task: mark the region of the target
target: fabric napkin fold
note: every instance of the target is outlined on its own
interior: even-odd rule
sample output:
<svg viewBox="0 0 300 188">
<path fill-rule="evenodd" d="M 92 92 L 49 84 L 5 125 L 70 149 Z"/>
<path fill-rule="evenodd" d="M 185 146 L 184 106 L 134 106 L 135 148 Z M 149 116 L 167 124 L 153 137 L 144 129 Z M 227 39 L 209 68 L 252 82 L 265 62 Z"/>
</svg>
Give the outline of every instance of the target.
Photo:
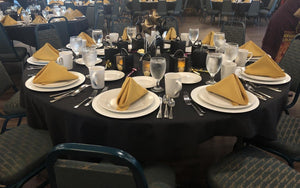
<svg viewBox="0 0 300 188">
<path fill-rule="evenodd" d="M 44 10 L 49 11 L 51 11 L 51 8 L 48 6 L 46 6 Z"/>
<path fill-rule="evenodd" d="M 85 32 L 81 32 L 78 36 L 79 37 L 86 40 L 86 46 L 89 47 L 93 45 L 97 45 L 96 44 L 92 38 L 87 34 Z"/>
<path fill-rule="evenodd" d="M 131 77 L 127 77 L 124 82 L 122 86 L 121 90 L 117 98 L 117 106 L 118 104 L 117 110 L 124 111 L 128 109 L 130 105 L 145 95 L 148 91 L 137 83 Z"/>
<path fill-rule="evenodd" d="M 210 31 L 205 37 L 202 41 L 202 44 L 206 44 L 212 46 L 214 46 L 214 34 L 215 32 L 214 31 Z"/>
<path fill-rule="evenodd" d="M 38 24 L 47 23 L 47 20 L 41 16 L 39 15 L 35 17 L 35 19 L 31 22 L 34 24 Z"/>
<path fill-rule="evenodd" d="M 20 15 L 23 9 L 23 7 L 21 7 L 17 10 L 17 14 Z"/>
<path fill-rule="evenodd" d="M 257 46 L 254 42 L 250 40 L 250 41 L 247 42 L 241 46 L 240 45 L 240 49 L 246 49 L 251 52 L 253 53 L 253 57 L 260 57 L 266 54 L 261 48 Z"/>
<path fill-rule="evenodd" d="M 125 41 L 129 40 L 127 33 L 127 27 L 125 27 L 123 31 L 122 38 L 123 41 Z"/>
<path fill-rule="evenodd" d="M 264 76 L 273 78 L 284 77 L 285 75 L 284 71 L 280 68 L 278 64 L 270 57 L 266 54 L 264 56 L 257 61 L 252 64 L 248 66 L 246 66 L 245 71 L 246 74 L 261 76 Z"/>
<path fill-rule="evenodd" d="M 177 36 L 176 31 L 174 27 L 171 27 L 168 31 L 166 35 L 165 40 L 171 40 L 176 39 Z"/>
<path fill-rule="evenodd" d="M 40 60 L 55 61 L 56 61 L 59 56 L 59 51 L 54 48 L 51 44 L 47 43 L 46 44 L 32 55 L 35 58 Z"/>
<path fill-rule="evenodd" d="M 4 17 L 1 21 L 1 23 L 5 26 L 17 25 L 17 21 L 15 20 L 11 17 L 9 16 L 11 15 L 8 15 L 4 16 Z"/>
<path fill-rule="evenodd" d="M 232 105 L 236 106 L 239 105 L 247 105 L 249 100 L 245 90 L 242 84 L 239 79 L 235 74 L 231 74 L 217 83 L 213 85 L 209 86 L 206 87 L 206 90 L 210 92 L 214 93 L 227 99 L 231 101 Z"/>
<path fill-rule="evenodd" d="M 76 17 L 80 17 L 84 15 L 77 9 L 76 9 L 71 13 Z"/>
<path fill-rule="evenodd" d="M 71 80 L 78 79 L 78 76 L 75 75 L 68 71 L 66 67 L 59 65 L 53 61 L 51 61 L 44 67 L 40 70 L 34 78 L 33 81 L 34 84 L 43 84 L 43 85 L 57 82 Z"/>
</svg>

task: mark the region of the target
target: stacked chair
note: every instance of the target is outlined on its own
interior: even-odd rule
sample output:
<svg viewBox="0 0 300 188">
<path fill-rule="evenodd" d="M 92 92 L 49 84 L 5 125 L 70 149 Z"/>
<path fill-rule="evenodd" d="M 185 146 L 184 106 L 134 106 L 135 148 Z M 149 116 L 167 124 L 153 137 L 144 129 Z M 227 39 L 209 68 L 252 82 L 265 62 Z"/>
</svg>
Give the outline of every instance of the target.
<svg viewBox="0 0 300 188">
<path fill-rule="evenodd" d="M 252 1 L 250 6 L 247 12 L 244 13 L 244 21 L 246 25 L 247 18 L 251 19 L 250 18 L 256 19 L 255 20 L 257 24 L 259 20 L 260 1 Z"/>
<path fill-rule="evenodd" d="M 220 11 L 215 9 L 213 9 L 212 4 L 213 3 L 209 0 L 206 0 L 205 5 L 205 7 L 201 8 L 205 11 L 204 14 L 205 15 L 204 18 L 206 18 L 206 14 L 207 15 L 211 16 L 211 24 L 215 22 L 215 17 L 219 16 L 220 15 Z M 205 0 L 201 0 L 203 1 Z"/>
<path fill-rule="evenodd" d="M 49 24 L 40 24 L 35 27 L 35 31 L 36 45 L 37 50 L 41 48 L 44 44 L 48 42 L 49 43 L 55 48 L 58 49 L 63 48 L 65 47 L 62 42 L 59 34 L 55 25 L 51 23 L 47 23 Z"/>
<path fill-rule="evenodd" d="M 266 20 L 270 18 L 272 14 L 275 10 L 277 6 L 278 2 L 278 0 L 270 0 L 268 6 L 265 8 L 260 9 L 259 12 L 260 19 L 263 18 Z"/>
<path fill-rule="evenodd" d="M 233 21 L 233 18 L 235 14 L 235 12 L 233 10 L 232 5 L 232 1 L 230 0 L 223 0 L 221 14 L 220 12 L 219 21 L 219 25 L 222 21 L 224 16 L 228 17 L 228 18 L 230 17 Z"/>
</svg>

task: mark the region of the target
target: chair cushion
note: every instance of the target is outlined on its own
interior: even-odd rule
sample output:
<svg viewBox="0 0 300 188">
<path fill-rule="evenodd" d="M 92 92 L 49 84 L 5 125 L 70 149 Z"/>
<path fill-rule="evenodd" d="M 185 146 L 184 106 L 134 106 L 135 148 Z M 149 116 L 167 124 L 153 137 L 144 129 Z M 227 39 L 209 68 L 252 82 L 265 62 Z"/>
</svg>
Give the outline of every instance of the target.
<svg viewBox="0 0 300 188">
<path fill-rule="evenodd" d="M 52 148 L 52 144 L 48 131 L 42 130 L 36 130 L 32 128 L 27 125 L 19 125 L 21 126 L 12 129 L 0 135 L 0 184 L 8 185 L 14 183 L 22 178 L 30 172 L 41 165 L 41 164 L 45 159 L 48 153 Z"/>
<path fill-rule="evenodd" d="M 149 166 L 145 168 L 144 167 L 144 172 L 148 185 L 149 188 L 174 188 L 175 186 L 175 174 L 171 168 L 164 165 L 156 165 L 152 166 Z"/>
<path fill-rule="evenodd" d="M 9 100 L 5 102 L 3 109 L 6 115 L 10 115 L 15 114 L 25 113 L 26 111 L 25 109 L 21 107 L 20 102 L 20 93 L 19 91 L 15 93 Z"/>
<path fill-rule="evenodd" d="M 300 173 L 291 168 L 286 164 L 255 148 L 251 147 L 247 147 L 237 152 L 232 153 L 210 168 L 208 176 L 209 183 L 211 187 L 293 187 L 298 184 L 299 186 L 300 178 Z"/>
<path fill-rule="evenodd" d="M 15 47 L 16 53 L 17 53 L 19 57 L 17 57 L 14 53 L 4 54 L 0 54 L 0 59 L 4 62 L 11 62 L 22 61 L 25 57 L 27 54 L 27 49 L 23 47 Z"/>
</svg>

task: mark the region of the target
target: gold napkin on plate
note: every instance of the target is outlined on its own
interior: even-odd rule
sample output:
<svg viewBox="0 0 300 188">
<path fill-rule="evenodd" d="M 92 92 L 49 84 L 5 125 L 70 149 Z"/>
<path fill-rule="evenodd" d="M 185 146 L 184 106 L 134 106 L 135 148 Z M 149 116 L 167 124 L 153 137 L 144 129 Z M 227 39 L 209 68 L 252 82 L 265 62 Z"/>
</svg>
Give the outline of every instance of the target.
<svg viewBox="0 0 300 188">
<path fill-rule="evenodd" d="M 75 16 L 73 14 L 73 10 L 71 9 L 72 10 L 67 10 L 64 16 L 69 20 L 71 20 L 75 19 Z"/>
<path fill-rule="evenodd" d="M 11 15 L 8 15 L 4 16 L 4 17 L 1 21 L 1 23 L 5 26 L 17 25 L 17 21 L 15 20 L 11 17 L 9 16 Z"/>
<path fill-rule="evenodd" d="M 78 36 L 79 37 L 86 40 L 86 46 L 89 47 L 93 45 L 97 45 L 96 44 L 92 38 L 87 34 L 85 32 L 81 32 Z"/>
<path fill-rule="evenodd" d="M 127 27 L 125 27 L 123 31 L 122 38 L 123 41 L 125 41 L 129 40 L 127 33 Z"/>
<path fill-rule="evenodd" d="M 59 51 L 54 48 L 51 44 L 47 43 L 46 44 L 32 55 L 35 58 L 40 60 L 55 61 L 56 61 L 59 56 Z"/>
<path fill-rule="evenodd" d="M 78 17 L 80 17 L 84 15 L 77 9 L 76 9 L 72 12 L 73 16 Z"/>
<path fill-rule="evenodd" d="M 23 7 L 21 7 L 17 10 L 17 14 L 20 15 L 23 9 Z"/>
<path fill-rule="evenodd" d="M 208 35 L 206 35 L 206 37 L 202 40 L 202 44 L 208 44 L 206 45 L 214 46 L 214 33 L 216 32 L 210 31 Z"/>
<path fill-rule="evenodd" d="M 261 48 L 257 46 L 254 42 L 250 40 L 251 41 L 249 41 L 241 46 L 240 45 L 240 49 L 247 49 L 249 51 L 253 53 L 253 57 L 260 57 L 266 54 Z"/>
<path fill-rule="evenodd" d="M 118 104 L 117 110 L 124 111 L 128 109 L 130 105 L 145 95 L 148 91 L 137 83 L 131 77 L 127 77 L 124 82 L 122 86 L 121 90 L 117 98 L 117 106 Z"/>
<path fill-rule="evenodd" d="M 276 62 L 266 54 L 264 56 L 254 63 L 248 66 L 246 66 L 245 71 L 246 74 L 261 76 L 271 77 L 273 78 L 284 77 L 285 75 L 284 71 L 280 68 Z"/>
<path fill-rule="evenodd" d="M 231 74 L 217 83 L 213 85 L 209 86 L 206 87 L 206 90 L 210 92 L 214 93 L 227 99 L 231 101 L 232 105 L 236 106 L 239 105 L 247 105 L 248 103 L 248 97 L 244 88 L 238 77 L 234 74 Z"/>
<path fill-rule="evenodd" d="M 171 27 L 167 33 L 165 39 L 166 40 L 171 40 L 176 39 L 177 36 L 176 31 L 174 27 Z"/>
<path fill-rule="evenodd" d="M 31 22 L 34 24 L 38 24 L 47 23 L 47 20 L 41 16 L 39 15 L 35 17 L 35 19 Z"/>
<path fill-rule="evenodd" d="M 33 81 L 34 84 L 46 84 L 55 83 L 55 82 L 71 80 L 78 79 L 78 76 L 75 75 L 68 71 L 66 67 L 59 65 L 53 61 L 50 62 L 40 70 L 34 78 Z"/>
</svg>

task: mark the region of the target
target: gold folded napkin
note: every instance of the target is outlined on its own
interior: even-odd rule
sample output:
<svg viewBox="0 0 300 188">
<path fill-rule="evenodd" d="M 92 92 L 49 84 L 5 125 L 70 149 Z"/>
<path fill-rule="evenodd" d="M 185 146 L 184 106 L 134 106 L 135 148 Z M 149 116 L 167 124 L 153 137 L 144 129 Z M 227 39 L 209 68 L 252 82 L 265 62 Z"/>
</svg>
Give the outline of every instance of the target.
<svg viewBox="0 0 300 188">
<path fill-rule="evenodd" d="M 260 57 L 266 54 L 261 48 L 257 46 L 254 42 L 250 40 L 251 41 L 249 41 L 241 46 L 240 45 L 240 49 L 247 49 L 249 51 L 253 53 L 253 57 Z"/>
<path fill-rule="evenodd" d="M 104 4 L 110 4 L 110 1 L 108 0 L 104 0 L 103 3 Z"/>
<path fill-rule="evenodd" d="M 271 77 L 273 78 L 284 77 L 285 75 L 284 71 L 280 68 L 276 62 L 266 54 L 264 56 L 254 63 L 248 66 L 246 66 L 245 71 L 246 74 L 261 76 Z"/>
<path fill-rule="evenodd" d="M 21 7 L 17 10 L 17 14 L 20 15 L 23 9 L 23 7 Z"/>
<path fill-rule="evenodd" d="M 77 76 L 72 73 L 68 71 L 66 67 L 59 65 L 53 61 L 51 61 L 44 67 L 40 70 L 34 78 L 33 81 L 34 84 L 48 84 L 63 81 L 78 79 L 78 76 Z"/>
<path fill-rule="evenodd" d="M 149 28 L 149 27 L 153 27 L 153 26 L 149 21 L 148 19 L 145 19 L 144 24 L 145 26 Z"/>
<path fill-rule="evenodd" d="M 127 33 L 127 27 L 125 27 L 123 31 L 122 38 L 123 41 L 125 41 L 129 40 Z"/>
<path fill-rule="evenodd" d="M 148 91 L 137 83 L 131 77 L 127 77 L 124 82 L 122 86 L 121 90 L 117 98 L 117 106 L 118 104 L 117 110 L 123 111 L 128 109 L 130 105 L 139 99 L 147 93 Z"/>
<path fill-rule="evenodd" d="M 234 74 L 231 74 L 217 83 L 213 85 L 209 86 L 206 87 L 206 90 L 210 92 L 214 93 L 227 99 L 231 101 L 232 105 L 236 106 L 239 105 L 247 105 L 248 103 L 248 97 L 244 88 L 238 77 Z"/>
<path fill-rule="evenodd" d="M 69 9 L 68 7 L 66 11 L 71 11 L 72 13 L 73 9 L 69 7 Z"/>
<path fill-rule="evenodd" d="M 76 9 L 72 12 L 73 16 L 78 17 L 80 17 L 84 15 L 77 9 Z"/>
<path fill-rule="evenodd" d="M 57 2 L 53 0 L 49 2 L 49 5 L 56 3 L 57 3 Z"/>
<path fill-rule="evenodd" d="M 73 10 L 67 10 L 64 16 L 69 20 L 71 20 L 75 19 L 75 16 L 73 14 Z"/>
<path fill-rule="evenodd" d="M 54 48 L 51 44 L 47 43 L 46 44 L 32 55 L 35 58 L 40 60 L 55 61 L 56 61 L 59 56 L 59 51 Z"/>
<path fill-rule="evenodd" d="M 51 11 L 51 8 L 48 6 L 46 6 L 44 10 L 49 11 Z"/>
<path fill-rule="evenodd" d="M 17 25 L 17 21 L 15 20 L 11 17 L 9 16 L 11 15 L 8 15 L 4 16 L 4 17 L 1 21 L 1 23 L 5 26 Z"/>
<path fill-rule="evenodd" d="M 35 19 L 31 22 L 34 24 L 38 24 L 47 23 L 47 20 L 41 16 L 39 15 L 35 17 Z"/>
<path fill-rule="evenodd" d="M 208 35 L 206 35 L 206 37 L 202 40 L 202 44 L 208 44 L 206 45 L 214 46 L 214 33 L 216 32 L 210 31 Z"/>
<path fill-rule="evenodd" d="M 90 4 L 90 1 L 87 1 L 84 5 L 86 6 Z"/>
<path fill-rule="evenodd" d="M 86 40 L 86 46 L 89 47 L 93 45 L 97 45 L 96 44 L 92 38 L 87 34 L 85 32 L 81 32 L 78 36 L 79 37 Z"/>
<path fill-rule="evenodd" d="M 176 31 L 174 27 L 171 27 L 167 33 L 165 39 L 166 40 L 171 40 L 176 39 L 177 36 Z"/>
<path fill-rule="evenodd" d="M 250 0 L 244 0 L 243 3 L 251 3 Z"/>
</svg>

